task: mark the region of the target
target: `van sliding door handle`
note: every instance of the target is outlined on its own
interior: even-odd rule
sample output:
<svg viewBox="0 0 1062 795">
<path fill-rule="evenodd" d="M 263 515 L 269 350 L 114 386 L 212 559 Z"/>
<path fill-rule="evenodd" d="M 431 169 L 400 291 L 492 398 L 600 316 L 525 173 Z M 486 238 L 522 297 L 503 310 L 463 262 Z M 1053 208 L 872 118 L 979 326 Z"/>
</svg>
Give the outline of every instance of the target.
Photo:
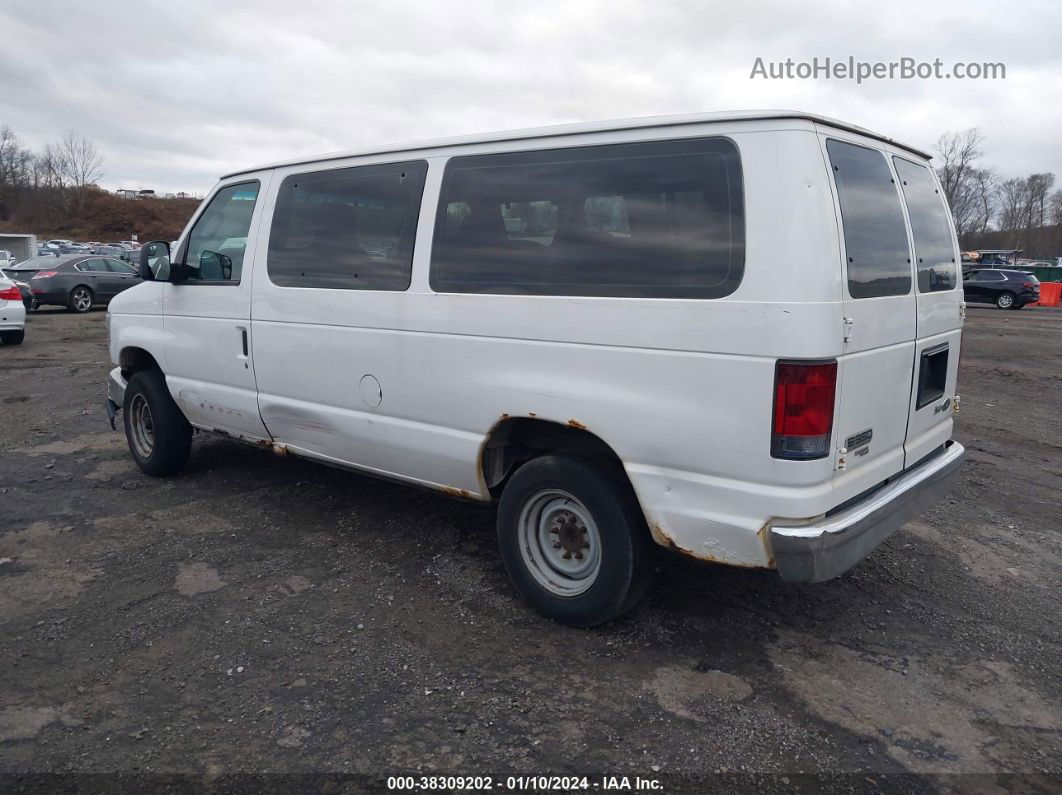
<svg viewBox="0 0 1062 795">
<path fill-rule="evenodd" d="M 239 330 L 241 334 L 242 352 L 243 357 L 248 357 L 248 336 L 246 328 L 240 328 Z"/>
</svg>

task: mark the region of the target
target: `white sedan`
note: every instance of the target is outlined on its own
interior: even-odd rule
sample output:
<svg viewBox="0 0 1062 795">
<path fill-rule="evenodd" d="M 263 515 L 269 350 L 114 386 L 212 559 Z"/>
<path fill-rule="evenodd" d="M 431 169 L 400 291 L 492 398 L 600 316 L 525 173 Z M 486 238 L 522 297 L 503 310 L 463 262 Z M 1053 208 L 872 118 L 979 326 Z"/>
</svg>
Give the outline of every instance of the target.
<svg viewBox="0 0 1062 795">
<path fill-rule="evenodd" d="M 5 345 L 13 345 L 22 344 L 24 337 L 24 329 L 26 313 L 21 293 L 14 281 L 0 273 L 0 341 Z"/>
</svg>

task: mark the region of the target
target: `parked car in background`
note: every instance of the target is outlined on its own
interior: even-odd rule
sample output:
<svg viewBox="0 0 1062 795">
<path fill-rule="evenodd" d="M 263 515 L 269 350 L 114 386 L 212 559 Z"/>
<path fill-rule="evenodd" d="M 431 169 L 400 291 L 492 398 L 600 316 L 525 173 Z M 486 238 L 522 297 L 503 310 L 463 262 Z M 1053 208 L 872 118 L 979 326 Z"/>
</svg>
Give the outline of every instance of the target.
<svg viewBox="0 0 1062 795">
<path fill-rule="evenodd" d="M 119 244 L 113 243 L 98 244 L 95 249 L 94 253 L 107 256 L 114 257 L 127 261 L 132 260 L 132 255 L 130 251 Z"/>
<path fill-rule="evenodd" d="M 13 270 L 29 283 L 33 297 L 37 305 L 59 305 L 79 313 L 87 312 L 94 306 L 108 303 L 115 295 L 141 282 L 136 269 L 117 258 L 87 255 L 76 255 L 57 258 L 53 257 L 36 258 L 23 263 Z"/>
<path fill-rule="evenodd" d="M 5 345 L 16 345 L 23 343 L 26 312 L 20 290 L 13 280 L 0 272 L 0 341 Z"/>
<path fill-rule="evenodd" d="M 0 273 L 13 281 L 19 289 L 22 296 L 23 303 L 26 310 L 31 311 L 36 309 L 36 304 L 33 298 L 31 289 L 27 281 L 21 280 L 18 273 L 9 268 L 7 269 L 0 269 Z"/>
<path fill-rule="evenodd" d="M 1027 304 L 1037 302 L 1040 296 L 1040 283 L 1037 277 L 1025 271 L 995 268 L 968 271 L 964 274 L 963 285 L 965 300 L 969 303 L 985 303 L 994 304 L 1001 309 L 1020 309 Z"/>
</svg>

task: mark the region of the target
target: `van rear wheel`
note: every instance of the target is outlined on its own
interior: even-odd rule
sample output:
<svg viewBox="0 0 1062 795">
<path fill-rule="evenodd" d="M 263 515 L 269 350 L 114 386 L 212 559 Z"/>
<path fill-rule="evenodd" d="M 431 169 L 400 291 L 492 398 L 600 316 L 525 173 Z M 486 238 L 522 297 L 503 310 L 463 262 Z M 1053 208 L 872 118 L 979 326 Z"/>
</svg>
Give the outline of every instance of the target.
<svg viewBox="0 0 1062 795">
<path fill-rule="evenodd" d="M 552 619 L 571 626 L 588 627 L 605 623 L 629 611 L 645 593 L 651 571 L 652 543 L 641 510 L 618 465 L 562 455 L 549 455 L 532 460 L 519 468 L 506 485 L 500 501 L 497 529 L 501 554 L 507 570 L 518 590 L 539 612 Z"/>
<path fill-rule="evenodd" d="M 174 401 L 166 385 L 164 376 L 159 370 L 144 370 L 134 374 L 128 382 L 124 396 L 123 421 L 130 452 L 141 470 L 148 475 L 163 476 L 175 474 L 183 468 L 189 458 L 192 428 Z"/>
</svg>

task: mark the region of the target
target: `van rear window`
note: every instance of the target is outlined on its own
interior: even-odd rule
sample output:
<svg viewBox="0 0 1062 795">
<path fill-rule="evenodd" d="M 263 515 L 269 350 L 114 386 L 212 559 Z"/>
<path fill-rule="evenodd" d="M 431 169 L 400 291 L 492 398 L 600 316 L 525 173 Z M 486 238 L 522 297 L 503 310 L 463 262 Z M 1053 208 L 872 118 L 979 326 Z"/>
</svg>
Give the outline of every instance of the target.
<svg viewBox="0 0 1062 795">
<path fill-rule="evenodd" d="M 880 151 L 831 139 L 826 144 L 833 171 L 840 206 L 847 263 L 849 294 L 854 298 L 906 295 L 911 289 L 911 270 L 906 229 L 899 197 L 887 161 Z"/>
<path fill-rule="evenodd" d="M 951 290 L 957 285 L 957 267 L 952 238 L 952 229 L 949 215 L 939 190 L 928 168 L 899 157 L 894 157 L 893 161 L 900 180 L 911 224 L 917 266 L 916 270 L 919 292 L 927 292 Z"/>
<path fill-rule="evenodd" d="M 431 263 L 431 288 L 441 292 L 676 298 L 717 298 L 732 293 L 742 280 L 745 244 L 742 175 L 737 147 L 728 139 L 708 138 L 457 157 L 448 162 L 444 176 Z"/>
</svg>

